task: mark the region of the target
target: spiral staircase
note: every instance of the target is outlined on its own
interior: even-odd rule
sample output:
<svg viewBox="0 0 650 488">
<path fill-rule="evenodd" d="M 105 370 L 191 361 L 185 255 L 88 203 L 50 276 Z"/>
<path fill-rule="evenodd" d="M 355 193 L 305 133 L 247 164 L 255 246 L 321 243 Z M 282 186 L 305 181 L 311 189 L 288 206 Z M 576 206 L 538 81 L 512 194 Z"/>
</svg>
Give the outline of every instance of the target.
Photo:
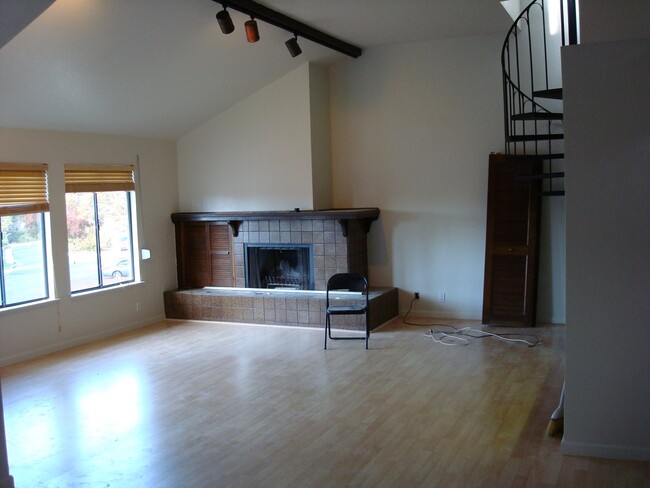
<svg viewBox="0 0 650 488">
<path fill-rule="evenodd" d="M 541 196 L 565 196 L 564 179 L 564 145 L 561 78 L 560 69 L 560 46 L 577 43 L 576 0 L 555 0 L 558 11 L 558 28 L 561 34 L 553 35 L 549 19 L 550 0 L 533 0 L 516 18 L 505 39 L 501 59 L 502 63 L 505 131 L 505 153 L 511 161 L 519 159 L 523 161 L 538 157 L 542 171 L 525 178 L 542 180 Z"/>
</svg>

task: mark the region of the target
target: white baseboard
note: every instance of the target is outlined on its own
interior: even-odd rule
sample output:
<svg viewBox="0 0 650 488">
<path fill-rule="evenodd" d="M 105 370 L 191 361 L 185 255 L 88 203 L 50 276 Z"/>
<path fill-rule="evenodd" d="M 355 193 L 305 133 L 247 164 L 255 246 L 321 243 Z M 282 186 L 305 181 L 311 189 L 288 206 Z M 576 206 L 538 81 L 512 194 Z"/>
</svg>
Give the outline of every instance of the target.
<svg viewBox="0 0 650 488">
<path fill-rule="evenodd" d="M 553 316 L 549 316 L 551 317 L 543 316 L 538 316 L 536 320 L 538 322 L 536 323 L 545 324 L 565 324 L 566 322 L 566 317 L 564 316 L 560 316 L 557 315 Z"/>
<path fill-rule="evenodd" d="M 481 320 L 481 316 L 472 315 L 471 313 L 459 312 L 440 311 L 430 310 L 412 310 L 408 317 L 443 319 L 473 320 Z"/>
<path fill-rule="evenodd" d="M 650 447 L 635 447 L 594 444 L 575 442 L 563 440 L 561 444 L 561 450 L 563 454 L 579 456 L 626 460 L 650 461 Z"/>
<path fill-rule="evenodd" d="M 35 358 L 74 347 L 80 345 L 89 343 L 153 324 L 162 321 L 166 319 L 164 315 L 160 315 L 108 330 L 82 336 L 72 339 L 32 350 L 0 359 L 0 367 Z"/>
<path fill-rule="evenodd" d="M 422 318 L 445 319 L 470 320 L 476 320 L 481 321 L 482 317 L 479 315 L 462 312 L 456 312 L 429 310 L 412 310 L 409 316 L 412 317 Z M 561 316 L 553 316 L 549 317 L 537 317 L 536 323 L 540 324 L 565 324 L 566 322 L 565 317 Z"/>
</svg>

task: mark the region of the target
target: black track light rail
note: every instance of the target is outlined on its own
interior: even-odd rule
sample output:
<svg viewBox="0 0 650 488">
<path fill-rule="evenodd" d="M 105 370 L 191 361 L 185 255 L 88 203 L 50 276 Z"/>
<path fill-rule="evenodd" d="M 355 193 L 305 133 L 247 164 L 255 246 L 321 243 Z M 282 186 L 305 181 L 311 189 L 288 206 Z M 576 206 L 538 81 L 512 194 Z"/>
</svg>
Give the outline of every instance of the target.
<svg viewBox="0 0 650 488">
<path fill-rule="evenodd" d="M 252 0 L 212 0 L 226 8 L 230 8 L 262 21 L 319 44 L 336 51 L 355 58 L 359 57 L 362 53 L 361 48 L 347 43 L 311 27 L 290 17 L 273 10 Z"/>
</svg>

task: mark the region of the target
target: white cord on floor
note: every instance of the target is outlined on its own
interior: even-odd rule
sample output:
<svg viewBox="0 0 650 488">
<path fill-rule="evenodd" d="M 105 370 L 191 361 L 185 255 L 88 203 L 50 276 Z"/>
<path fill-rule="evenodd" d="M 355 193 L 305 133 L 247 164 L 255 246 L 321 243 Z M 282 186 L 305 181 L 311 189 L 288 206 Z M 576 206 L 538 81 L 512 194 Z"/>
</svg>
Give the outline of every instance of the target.
<svg viewBox="0 0 650 488">
<path fill-rule="evenodd" d="M 471 327 L 467 327 L 459 330 L 462 334 L 465 331 L 477 332 L 478 333 L 494 337 L 500 340 L 507 342 L 518 342 L 526 344 L 530 347 L 533 347 L 537 344 L 521 339 L 509 338 L 490 332 L 473 329 Z"/>
<path fill-rule="evenodd" d="M 469 342 L 467 339 L 453 335 L 448 334 L 440 331 L 435 331 L 432 329 L 423 335 L 431 338 L 434 342 L 439 344 L 451 346 L 465 346 L 469 344 Z M 439 334 L 440 338 L 436 338 L 435 334 Z M 445 342 L 445 339 L 447 339 L 452 342 Z"/>
<path fill-rule="evenodd" d="M 463 337 L 458 337 L 463 335 L 469 337 L 478 338 L 487 336 L 494 337 L 505 342 L 514 342 L 523 343 L 530 347 L 536 346 L 539 342 L 534 343 L 521 339 L 509 338 L 493 333 L 481 330 L 474 329 L 470 327 L 465 327 L 450 333 L 435 330 L 431 329 L 426 333 L 424 335 L 431 338 L 434 342 L 439 344 L 456 346 L 460 345 L 464 346 L 469 344 L 469 341 Z M 471 334 L 472 333 L 482 334 L 478 337 Z"/>
</svg>

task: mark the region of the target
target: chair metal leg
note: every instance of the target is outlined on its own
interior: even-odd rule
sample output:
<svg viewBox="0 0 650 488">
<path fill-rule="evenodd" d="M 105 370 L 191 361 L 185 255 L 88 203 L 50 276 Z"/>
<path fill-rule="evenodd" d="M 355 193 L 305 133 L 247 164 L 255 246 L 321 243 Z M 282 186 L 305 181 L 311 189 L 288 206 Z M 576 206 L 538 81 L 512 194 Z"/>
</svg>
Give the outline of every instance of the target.
<svg viewBox="0 0 650 488">
<path fill-rule="evenodd" d="M 368 349 L 369 335 L 369 317 L 368 312 L 367 310 L 365 316 L 366 314 L 365 341 L 365 347 L 366 351 Z"/>
<path fill-rule="evenodd" d="M 328 313 L 326 316 L 325 333 L 325 337 L 324 348 L 326 351 L 327 347 L 327 341 L 330 324 L 330 317 Z"/>
<path fill-rule="evenodd" d="M 327 344 L 328 336 L 330 340 L 365 340 L 365 349 L 369 349 L 369 337 L 370 333 L 369 324 L 369 317 L 366 311 L 365 324 L 365 337 L 356 337 L 336 336 L 332 336 L 331 331 L 331 314 L 326 314 L 325 332 L 324 343 L 324 349 L 327 350 Z"/>
</svg>

